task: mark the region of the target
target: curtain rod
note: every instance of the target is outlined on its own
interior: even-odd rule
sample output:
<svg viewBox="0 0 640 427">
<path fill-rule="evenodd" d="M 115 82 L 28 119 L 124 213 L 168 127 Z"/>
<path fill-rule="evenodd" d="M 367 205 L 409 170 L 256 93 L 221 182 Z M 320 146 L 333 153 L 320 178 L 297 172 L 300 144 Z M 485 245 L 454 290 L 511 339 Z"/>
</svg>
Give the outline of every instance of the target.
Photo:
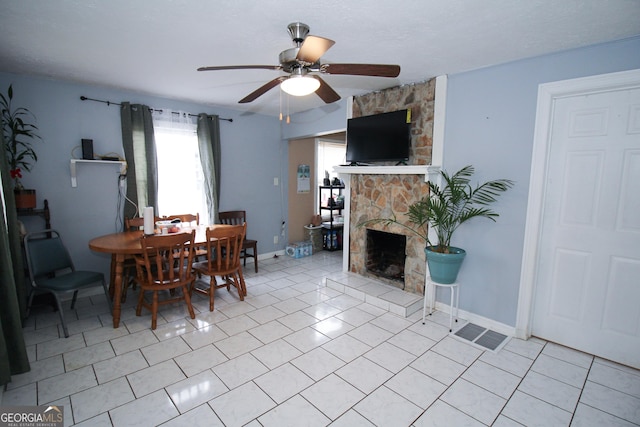
<svg viewBox="0 0 640 427">
<path fill-rule="evenodd" d="M 116 105 L 120 106 L 121 104 L 119 103 L 108 101 L 90 98 L 89 98 L 85 96 L 80 96 L 81 101 L 86 101 L 86 100 L 103 103 L 107 104 L 108 106 L 112 105 Z M 228 122 L 233 122 L 233 118 L 223 118 L 219 117 L 219 120 L 230 121 Z M 164 110 L 160 109 L 156 109 L 150 108 L 151 111 L 156 111 L 161 112 Z M 191 117 L 198 117 L 198 115 L 190 113 L 186 113 Z M 172 114 L 179 114 L 179 112 L 172 111 Z"/>
</svg>

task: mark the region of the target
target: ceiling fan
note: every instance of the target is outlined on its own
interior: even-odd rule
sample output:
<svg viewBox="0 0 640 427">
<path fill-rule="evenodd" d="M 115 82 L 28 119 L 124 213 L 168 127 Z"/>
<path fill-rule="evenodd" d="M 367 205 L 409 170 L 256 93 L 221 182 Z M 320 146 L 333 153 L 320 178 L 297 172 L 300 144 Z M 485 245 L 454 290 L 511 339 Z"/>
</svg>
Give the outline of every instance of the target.
<svg viewBox="0 0 640 427">
<path fill-rule="evenodd" d="M 282 89 L 291 95 L 302 96 L 315 92 L 325 103 L 332 103 L 342 98 L 316 73 L 325 74 L 388 77 L 397 77 L 400 72 L 400 65 L 341 63 L 343 64 L 321 63 L 320 59 L 325 52 L 336 43 L 332 40 L 317 36 L 309 35 L 309 26 L 303 23 L 297 22 L 288 25 L 288 30 L 294 43 L 295 47 L 282 51 L 279 55 L 279 65 L 240 65 L 199 67 L 198 71 L 234 70 L 245 69 L 266 69 L 287 72 L 288 76 L 280 76 L 268 82 L 239 101 L 239 103 L 250 103 L 271 89 L 282 84 Z"/>
</svg>

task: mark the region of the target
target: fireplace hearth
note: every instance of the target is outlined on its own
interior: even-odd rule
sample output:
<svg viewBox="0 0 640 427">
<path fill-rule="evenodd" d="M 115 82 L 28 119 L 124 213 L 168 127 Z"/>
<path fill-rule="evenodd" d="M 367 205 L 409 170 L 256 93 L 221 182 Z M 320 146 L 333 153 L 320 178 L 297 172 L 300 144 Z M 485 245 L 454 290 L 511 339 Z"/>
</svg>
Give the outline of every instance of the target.
<svg viewBox="0 0 640 427">
<path fill-rule="evenodd" d="M 366 262 L 365 260 L 366 270 L 371 274 L 397 282 L 396 286 L 404 289 L 404 273 L 406 254 L 406 236 L 404 235 L 369 229 L 367 231 Z"/>
</svg>

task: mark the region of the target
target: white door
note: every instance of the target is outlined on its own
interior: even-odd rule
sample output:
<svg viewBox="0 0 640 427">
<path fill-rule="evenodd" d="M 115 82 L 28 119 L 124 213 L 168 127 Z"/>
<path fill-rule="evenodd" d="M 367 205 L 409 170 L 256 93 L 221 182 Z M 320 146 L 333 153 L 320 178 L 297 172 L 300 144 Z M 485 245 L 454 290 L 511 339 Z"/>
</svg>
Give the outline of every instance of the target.
<svg viewBox="0 0 640 427">
<path fill-rule="evenodd" d="M 533 335 L 632 366 L 640 369 L 640 87 L 569 96 L 554 101 L 551 121 L 538 253 L 537 271 L 535 283 L 532 328 Z"/>
</svg>

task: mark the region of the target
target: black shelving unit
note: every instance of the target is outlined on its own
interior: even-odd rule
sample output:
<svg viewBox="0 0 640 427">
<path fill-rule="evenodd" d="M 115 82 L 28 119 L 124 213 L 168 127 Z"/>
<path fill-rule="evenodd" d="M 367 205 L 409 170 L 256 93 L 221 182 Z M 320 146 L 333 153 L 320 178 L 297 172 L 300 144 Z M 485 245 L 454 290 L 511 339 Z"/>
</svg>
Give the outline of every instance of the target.
<svg viewBox="0 0 640 427">
<path fill-rule="evenodd" d="M 334 219 L 334 215 L 341 215 L 344 208 L 344 201 L 341 196 L 345 186 L 319 186 L 319 205 L 320 215 L 323 216 L 323 212 L 329 211 L 329 221 L 323 221 L 322 225 L 323 245 L 323 250 L 333 251 L 342 249 L 343 223 L 337 223 Z"/>
</svg>

